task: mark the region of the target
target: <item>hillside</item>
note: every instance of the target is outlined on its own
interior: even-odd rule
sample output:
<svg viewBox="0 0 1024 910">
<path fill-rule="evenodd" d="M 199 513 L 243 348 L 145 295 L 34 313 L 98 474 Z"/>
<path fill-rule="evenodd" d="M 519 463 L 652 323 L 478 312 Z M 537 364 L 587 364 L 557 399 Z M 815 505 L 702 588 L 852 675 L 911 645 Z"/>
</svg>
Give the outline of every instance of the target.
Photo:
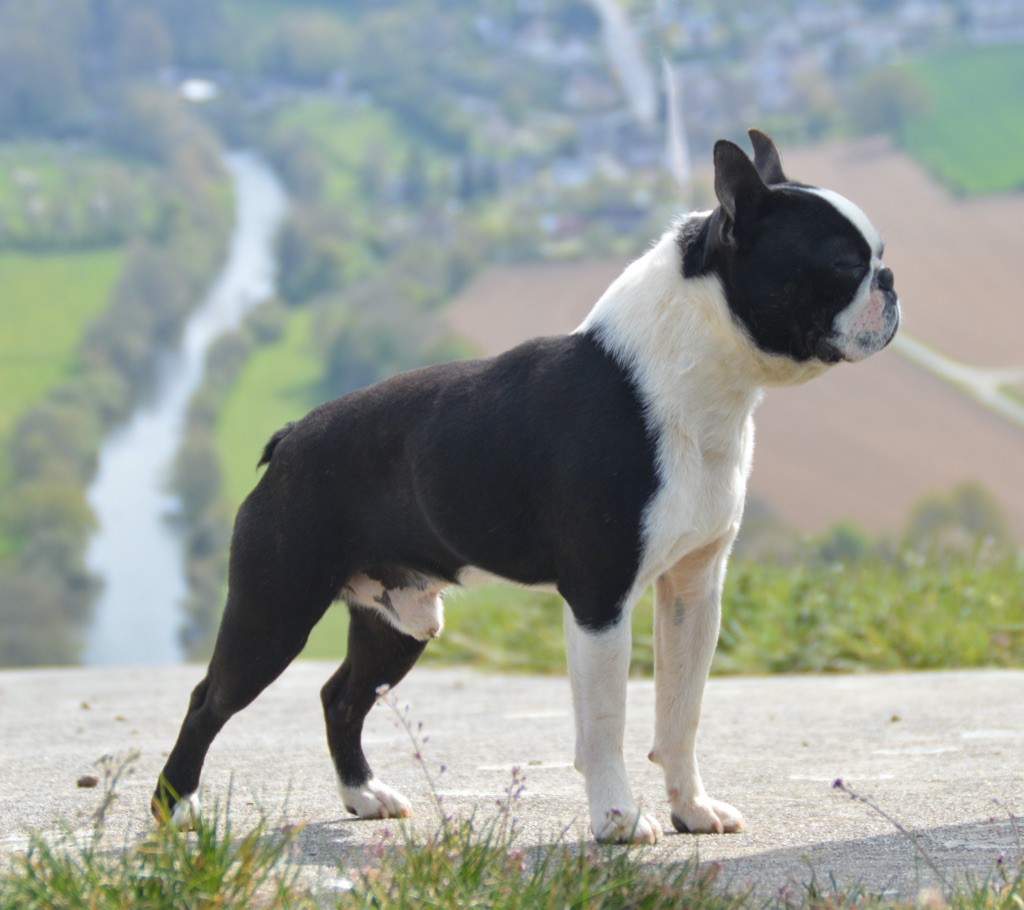
<svg viewBox="0 0 1024 910">
<path fill-rule="evenodd" d="M 904 142 L 910 152 L 945 183 L 961 193 L 987 193 L 1024 188 L 1024 160 L 1019 152 L 1024 135 L 1024 99 L 1020 87 L 1024 80 L 1024 46 L 1018 43 L 1001 46 L 963 47 L 942 50 L 909 63 L 910 72 L 925 87 L 928 102 L 910 118 L 905 130 Z"/>
<path fill-rule="evenodd" d="M 1002 503 L 1018 535 L 1024 538 L 1024 487 L 1020 483 L 1020 466 L 1024 461 L 1024 433 L 986 412 L 959 391 L 903 362 L 892 350 L 859 367 L 843 366 L 808 386 L 769 392 L 757 415 L 758 442 L 750 493 L 772 505 L 786 522 L 813 531 L 845 517 L 877 530 L 895 529 L 905 521 L 909 509 L 921 497 L 963 481 L 980 481 Z M 785 157 L 790 174 L 840 190 L 860 203 L 887 236 L 887 259 L 894 268 L 905 313 L 905 327 L 948 354 L 983 364 L 1006 365 L 1021 362 L 1022 315 L 1011 290 L 1024 282 L 1024 261 L 1007 249 L 1017 235 L 1009 230 L 1010 221 L 1024 219 L 1024 196 L 960 201 L 944 193 L 910 158 L 872 141 L 805 148 Z M 492 354 L 532 335 L 572 330 L 622 266 L 619 262 L 598 261 L 493 268 L 454 301 L 448 312 L 453 329 Z M 993 238 L 963 261 L 963 234 Z M 963 318 L 966 300 L 976 318 Z"/>
</svg>

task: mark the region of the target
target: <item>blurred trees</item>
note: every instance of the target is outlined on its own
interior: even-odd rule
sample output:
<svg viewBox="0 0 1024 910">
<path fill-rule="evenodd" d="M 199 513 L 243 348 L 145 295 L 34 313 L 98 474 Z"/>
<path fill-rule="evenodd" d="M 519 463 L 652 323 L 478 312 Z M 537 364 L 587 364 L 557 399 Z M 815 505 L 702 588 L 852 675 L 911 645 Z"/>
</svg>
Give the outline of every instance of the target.
<svg viewBox="0 0 1024 910">
<path fill-rule="evenodd" d="M 835 87 L 822 67 L 815 63 L 809 63 L 794 74 L 793 85 L 795 94 L 798 100 L 808 138 L 818 140 L 824 137 L 836 124 L 840 107 Z"/>
<path fill-rule="evenodd" d="M 33 28 L 19 25 L 6 27 L 0 17 L 0 136 L 16 133 L 43 134 L 60 134 L 71 130 L 80 119 L 84 100 L 75 55 L 63 53 L 61 48 L 55 48 L 52 36 L 45 36 Z"/>
<path fill-rule="evenodd" d="M 906 122 L 913 114 L 925 112 L 929 103 L 928 90 L 906 67 L 887 66 L 869 72 L 860 82 L 851 100 L 850 115 L 851 124 L 855 131 L 862 134 L 883 133 L 890 135 L 898 142 L 903 142 Z"/>
<path fill-rule="evenodd" d="M 909 554 L 965 556 L 981 550 L 997 554 L 1011 554 L 1017 545 L 1008 520 L 996 499 L 979 482 L 964 482 L 948 490 L 934 492 L 923 497 L 910 508 L 904 530 L 894 535 L 872 533 L 849 521 L 839 521 L 819 533 L 807 535 L 787 526 L 770 506 L 754 497 L 749 498 L 743 523 L 734 551 L 738 557 L 788 562 L 808 561 L 851 566 L 862 561 L 881 558 L 901 561 Z"/>
<path fill-rule="evenodd" d="M 173 38 L 163 19 L 152 9 L 133 7 L 125 10 L 118 25 L 115 52 L 119 68 L 123 73 L 136 74 L 158 70 L 170 65 L 175 59 Z"/>
<path fill-rule="evenodd" d="M 334 71 L 343 66 L 351 55 L 352 37 L 339 18 L 326 12 L 303 11 L 289 13 L 281 19 L 262 54 L 262 69 L 265 73 L 302 84 L 323 85 Z"/>
<path fill-rule="evenodd" d="M 949 492 L 935 493 L 921 500 L 914 508 L 909 519 L 905 539 L 908 545 L 917 549 L 963 550 L 976 546 L 981 540 L 1000 548 L 1012 547 L 1013 535 L 1006 517 L 993 496 L 978 483 L 962 483 Z"/>
</svg>

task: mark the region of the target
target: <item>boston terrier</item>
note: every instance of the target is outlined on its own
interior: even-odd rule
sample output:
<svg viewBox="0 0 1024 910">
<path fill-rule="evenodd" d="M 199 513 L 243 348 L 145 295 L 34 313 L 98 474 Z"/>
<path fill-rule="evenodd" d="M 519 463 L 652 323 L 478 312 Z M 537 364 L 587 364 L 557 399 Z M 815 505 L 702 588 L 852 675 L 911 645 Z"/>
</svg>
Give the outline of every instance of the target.
<svg viewBox="0 0 1024 910">
<path fill-rule="evenodd" d="M 655 588 L 656 721 L 651 760 L 663 767 L 673 826 L 686 833 L 736 832 L 744 826 L 738 810 L 706 794 L 694 754 L 702 696 L 719 629 L 722 586 L 728 557 L 741 522 L 753 444 L 752 413 L 766 387 L 802 383 L 842 361 L 859 361 L 889 344 L 901 319 L 892 271 L 882 266 L 883 241 L 862 210 L 838 193 L 788 180 L 772 139 L 751 129 L 754 161 L 729 140 L 714 145 L 715 210 L 685 216 L 615 281 L 572 335 L 534 339 L 496 357 L 443 364 L 399 375 L 322 405 L 272 435 L 259 462 L 268 468 L 238 512 L 232 538 L 227 603 L 206 677 L 197 686 L 152 801 L 157 818 L 187 828 L 199 813 L 196 793 L 207 748 L 228 719 L 255 699 L 294 659 L 333 600 L 343 600 L 350 611 L 347 657 L 321 691 L 329 745 L 347 811 L 364 818 L 406 817 L 412 810 L 406 798 L 375 777 L 361 747 L 362 725 L 382 686 L 396 686 L 443 627 L 442 592 L 481 572 L 523 585 L 553 586 L 565 600 L 564 621 L 576 723 L 575 766 L 584 775 L 593 835 L 601 841 L 654 842 L 662 831 L 656 816 L 641 811 L 630 787 L 622 752 L 632 605 L 651 583 Z"/>
</svg>

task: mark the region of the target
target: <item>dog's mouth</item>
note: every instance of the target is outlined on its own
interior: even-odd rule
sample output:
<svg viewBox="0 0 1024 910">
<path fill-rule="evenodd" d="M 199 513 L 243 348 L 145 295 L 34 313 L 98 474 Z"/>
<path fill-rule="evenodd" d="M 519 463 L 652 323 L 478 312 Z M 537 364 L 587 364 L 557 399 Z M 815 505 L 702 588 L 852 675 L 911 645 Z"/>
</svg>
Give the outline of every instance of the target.
<svg viewBox="0 0 1024 910">
<path fill-rule="evenodd" d="M 815 347 L 815 356 L 824 363 L 833 364 L 840 362 L 847 359 L 842 350 L 829 338 L 820 338 Z"/>
<path fill-rule="evenodd" d="M 879 352 L 888 346 L 896 336 L 901 320 L 901 312 L 898 301 L 894 298 L 891 302 L 887 302 L 884 313 L 885 321 L 888 331 L 882 344 L 877 343 L 878 333 L 868 333 L 863 337 L 858 337 L 858 343 L 868 354 Z"/>
<path fill-rule="evenodd" d="M 891 332 L 883 347 L 883 348 L 889 345 L 895 337 L 901 324 L 901 309 L 897 300 L 893 303 L 894 312 L 893 323 Z"/>
<path fill-rule="evenodd" d="M 856 362 L 882 350 L 894 340 L 901 323 L 901 312 L 897 300 L 886 306 L 884 323 L 880 331 L 862 331 L 849 338 L 832 336 L 819 338 L 814 347 L 815 357 L 829 365 L 841 362 Z"/>
</svg>

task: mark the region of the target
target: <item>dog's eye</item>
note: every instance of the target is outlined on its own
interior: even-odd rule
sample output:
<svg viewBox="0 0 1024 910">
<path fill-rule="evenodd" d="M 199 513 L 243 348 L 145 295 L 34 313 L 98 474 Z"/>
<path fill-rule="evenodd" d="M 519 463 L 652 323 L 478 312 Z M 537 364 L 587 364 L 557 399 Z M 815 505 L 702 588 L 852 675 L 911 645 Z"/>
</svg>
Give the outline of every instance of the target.
<svg viewBox="0 0 1024 910">
<path fill-rule="evenodd" d="M 833 262 L 833 268 L 838 271 L 852 273 L 863 271 L 865 267 L 864 263 L 858 259 L 846 258 L 841 258 Z"/>
</svg>

